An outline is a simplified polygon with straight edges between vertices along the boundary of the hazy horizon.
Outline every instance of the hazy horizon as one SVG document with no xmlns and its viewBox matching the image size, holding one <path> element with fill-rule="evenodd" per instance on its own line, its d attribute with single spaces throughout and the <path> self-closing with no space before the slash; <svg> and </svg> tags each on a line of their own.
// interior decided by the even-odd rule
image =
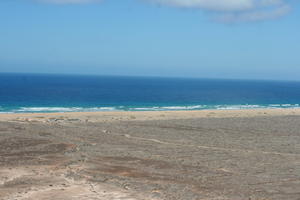
<svg viewBox="0 0 300 200">
<path fill-rule="evenodd" d="M 289 0 L 246 0 L 236 1 L 222 0 L 218 1 L 204 0 L 149 0 L 145 1 L 133 0 L 118 1 L 114 0 L 14 0 L 14 1 L 0 1 L 0 17 L 5 20 L 0 20 L 0 72 L 23 73 L 75 74 L 125 76 L 138 76 L 206 78 L 271 80 L 299 80 L 300 66 L 300 20 L 300 5 L 297 1 Z"/>
<path fill-rule="evenodd" d="M 73 73 L 55 73 L 35 72 L 0 72 L 0 75 L 9 75 L 7 74 L 16 75 L 22 75 L 27 76 L 25 75 L 50 76 L 68 76 L 73 77 L 71 76 L 100 77 L 114 77 L 143 78 L 153 78 L 174 79 L 195 79 L 202 80 L 226 80 L 231 81 L 229 80 L 236 81 L 271 81 L 296 82 L 300 82 L 300 80 L 292 79 L 278 79 L 258 78 L 234 78 L 214 77 L 207 77 L 187 76 L 179 76 L 181 75 L 176 76 L 172 76 L 154 75 L 121 75 L 107 74 L 103 74 Z"/>
</svg>

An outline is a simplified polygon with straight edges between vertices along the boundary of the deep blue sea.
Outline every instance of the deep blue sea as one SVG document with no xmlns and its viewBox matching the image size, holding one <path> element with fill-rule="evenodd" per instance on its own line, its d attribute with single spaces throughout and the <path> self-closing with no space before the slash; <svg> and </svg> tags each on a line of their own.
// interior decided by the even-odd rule
<svg viewBox="0 0 300 200">
<path fill-rule="evenodd" d="M 225 80 L 217 79 L 198 79 L 176 78 L 131 77 L 105 76 L 54 75 L 32 74 L 0 74 L 0 112 L 5 113 L 12 112 L 16 113 L 31 112 L 61 112 L 84 111 L 112 111 L 116 110 L 133 111 L 162 110 L 192 110 L 215 109 L 244 109 L 267 108 L 291 108 L 300 107 L 300 82 L 276 81 Z"/>
</svg>

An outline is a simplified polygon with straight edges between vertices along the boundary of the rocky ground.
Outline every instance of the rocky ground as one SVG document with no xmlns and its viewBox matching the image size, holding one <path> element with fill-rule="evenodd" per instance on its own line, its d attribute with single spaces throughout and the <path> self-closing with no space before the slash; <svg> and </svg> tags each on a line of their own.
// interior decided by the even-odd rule
<svg viewBox="0 0 300 200">
<path fill-rule="evenodd" d="M 95 199 L 112 200 L 217 200 L 300 200 L 300 115 L 292 115 L 273 116 L 262 113 L 256 116 L 196 117 L 187 117 L 161 118 L 150 117 L 146 120 L 137 120 L 138 116 L 122 114 L 124 120 L 94 120 L 93 116 L 85 119 L 61 115 L 46 117 L 18 117 L 2 120 L 0 124 L 0 200 L 91 200 Z"/>
</svg>

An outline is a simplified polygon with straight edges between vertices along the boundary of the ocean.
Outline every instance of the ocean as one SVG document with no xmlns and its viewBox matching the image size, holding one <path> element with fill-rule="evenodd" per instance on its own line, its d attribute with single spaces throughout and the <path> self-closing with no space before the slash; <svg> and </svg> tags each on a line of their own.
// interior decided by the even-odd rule
<svg viewBox="0 0 300 200">
<path fill-rule="evenodd" d="M 0 76 L 0 113 L 24 113 L 47 112 L 107 111 L 146 111 L 151 110 L 155 111 L 168 110 L 193 110 L 216 109 L 247 109 L 270 108 L 296 108 L 300 107 L 300 82 L 284 81 L 233 80 L 211 79 L 175 78 L 141 77 L 101 76 L 65 75 L 25 74 L 14 74 L 2 73 Z"/>
</svg>

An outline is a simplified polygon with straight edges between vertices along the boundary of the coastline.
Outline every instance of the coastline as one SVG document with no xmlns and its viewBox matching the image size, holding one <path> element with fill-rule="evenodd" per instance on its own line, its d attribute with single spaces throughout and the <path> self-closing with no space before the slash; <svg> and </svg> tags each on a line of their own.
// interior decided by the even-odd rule
<svg viewBox="0 0 300 200">
<path fill-rule="evenodd" d="M 190 111 L 89 112 L 59 113 L 34 113 L 0 114 L 0 200 L 50 200 L 54 199 L 79 200 L 101 199 L 106 200 L 189 200 L 194 199 L 223 200 L 265 199 L 280 200 L 284 199 L 295 200 L 299 199 L 300 175 L 300 134 L 300 109 L 256 109 L 252 110 L 212 110 Z"/>
<path fill-rule="evenodd" d="M 42 122 L 53 121 L 56 117 L 58 120 L 56 121 L 64 121 L 63 118 L 70 118 L 76 121 L 75 119 L 86 122 L 119 121 L 149 120 L 161 120 L 178 119 L 201 118 L 216 118 L 247 117 L 270 116 L 279 116 L 296 115 L 300 115 L 300 108 L 269 108 L 267 109 L 248 109 L 226 110 L 196 110 L 174 111 L 111 111 L 89 112 L 76 112 L 40 113 L 0 113 L 0 121 L 21 121 Z"/>
</svg>

